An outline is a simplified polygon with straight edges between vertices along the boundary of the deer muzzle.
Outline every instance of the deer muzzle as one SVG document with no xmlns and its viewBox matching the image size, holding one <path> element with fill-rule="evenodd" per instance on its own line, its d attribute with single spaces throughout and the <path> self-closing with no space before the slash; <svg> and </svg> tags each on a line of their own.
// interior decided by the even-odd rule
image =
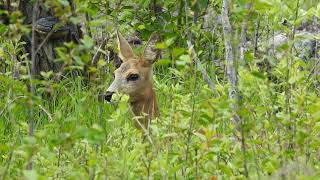
<svg viewBox="0 0 320 180">
<path fill-rule="evenodd" d="M 109 103 L 111 103 L 112 96 L 114 93 L 115 92 L 107 91 L 104 97 L 105 100 Z"/>
</svg>

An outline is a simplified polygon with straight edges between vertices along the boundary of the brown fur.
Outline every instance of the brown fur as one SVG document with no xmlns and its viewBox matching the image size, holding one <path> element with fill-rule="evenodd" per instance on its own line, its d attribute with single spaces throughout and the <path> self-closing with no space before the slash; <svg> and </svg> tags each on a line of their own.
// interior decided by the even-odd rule
<svg viewBox="0 0 320 180">
<path fill-rule="evenodd" d="M 142 124 L 146 128 L 147 128 L 151 119 L 153 119 L 159 115 L 159 109 L 157 103 L 156 96 L 153 88 L 152 77 L 152 65 L 155 59 L 149 58 L 155 56 L 149 56 L 153 54 L 146 50 L 151 48 L 146 48 L 143 55 L 139 57 L 135 56 L 128 42 L 122 37 L 120 33 L 117 33 L 118 40 L 119 54 L 123 62 L 119 68 L 115 70 L 115 79 L 108 89 L 108 92 L 118 92 L 130 95 L 129 96 L 129 101 L 132 111 L 135 116 L 142 116 L 147 115 L 146 117 L 140 118 L 136 124 L 137 127 L 141 127 Z M 127 80 L 132 75 L 137 75 L 139 79 L 135 80 Z"/>
</svg>

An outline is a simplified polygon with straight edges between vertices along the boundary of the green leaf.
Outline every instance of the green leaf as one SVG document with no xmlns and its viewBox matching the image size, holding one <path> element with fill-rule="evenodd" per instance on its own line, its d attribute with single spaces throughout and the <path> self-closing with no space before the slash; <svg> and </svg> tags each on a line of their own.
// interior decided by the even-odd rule
<svg viewBox="0 0 320 180">
<path fill-rule="evenodd" d="M 178 58 L 181 60 L 187 63 L 191 63 L 192 62 L 191 59 L 190 55 L 186 54 L 184 55 L 182 55 Z"/>
<path fill-rule="evenodd" d="M 138 26 L 138 29 L 141 30 L 145 29 L 145 25 L 143 24 L 142 24 Z"/>
<path fill-rule="evenodd" d="M 266 79 L 265 75 L 263 73 L 256 71 L 251 72 L 252 75 L 260 79 L 264 79 L 262 80 Z"/>
<path fill-rule="evenodd" d="M 163 42 L 159 43 L 157 43 L 155 47 L 158 49 L 163 49 L 167 48 L 167 45 Z"/>
<path fill-rule="evenodd" d="M 177 57 L 186 52 L 186 49 L 182 48 L 173 48 L 173 56 L 176 57 Z"/>
<path fill-rule="evenodd" d="M 166 47 L 167 46 L 168 47 L 172 45 L 175 41 L 176 37 L 172 37 L 165 40 Z"/>
<path fill-rule="evenodd" d="M 171 176 L 175 173 L 184 166 L 183 165 L 182 163 L 180 164 L 179 164 L 169 169 L 168 175 Z"/>
<path fill-rule="evenodd" d="M 38 176 L 37 172 L 34 170 L 24 170 L 23 173 L 26 179 L 29 180 L 37 180 Z"/>
<path fill-rule="evenodd" d="M 64 6 L 69 6 L 69 4 L 68 0 L 58 0 L 59 3 Z"/>
<path fill-rule="evenodd" d="M 200 9 L 201 10 L 205 10 L 207 8 L 208 4 L 209 1 L 207 0 L 197 0 L 198 5 Z"/>
<path fill-rule="evenodd" d="M 273 5 L 271 1 L 269 0 L 257 0 L 254 4 L 253 2 L 254 6 L 254 9 L 260 11 L 266 12 L 267 11 L 271 8 L 273 7 Z"/>
<path fill-rule="evenodd" d="M 49 71 L 47 72 L 41 71 L 40 73 L 42 77 L 45 77 L 43 78 L 48 79 L 52 76 L 53 76 L 53 71 Z"/>
<path fill-rule="evenodd" d="M 167 66 L 171 64 L 171 60 L 169 59 L 160 59 L 155 63 L 157 67 L 158 66 Z"/>
<path fill-rule="evenodd" d="M 99 18 L 101 19 L 96 19 L 89 22 L 89 26 L 92 27 L 96 27 L 101 26 L 106 23 L 106 19 L 104 18 Z"/>
<path fill-rule="evenodd" d="M 85 35 L 81 41 L 85 47 L 89 49 L 93 47 L 94 43 L 92 39 L 92 38 L 87 35 Z"/>
</svg>

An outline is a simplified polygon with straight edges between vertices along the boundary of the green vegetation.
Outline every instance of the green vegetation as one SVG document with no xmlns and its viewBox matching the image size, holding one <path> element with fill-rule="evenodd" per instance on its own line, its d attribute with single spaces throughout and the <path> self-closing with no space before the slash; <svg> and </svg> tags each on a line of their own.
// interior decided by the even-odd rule
<svg viewBox="0 0 320 180">
<path fill-rule="evenodd" d="M 266 1 L 262 0 L 246 1 L 236 0 L 231 2 L 229 16 L 232 27 L 231 43 L 236 64 L 234 65 L 238 75 L 237 91 L 239 96 L 237 100 L 229 97 L 230 88 L 226 68 L 224 36 L 220 20 L 222 2 L 201 0 L 191 1 L 147 1 L 141 0 L 127 1 L 73 0 L 74 10 L 69 6 L 71 1 L 63 0 L 56 1 L 48 0 L 44 4 L 52 9 L 62 22 L 83 23 L 84 34 L 79 43 L 68 42 L 56 49 L 57 55 L 55 63 L 63 63 L 62 70 L 42 72 L 37 75 L 27 69 L 32 66 L 30 51 L 26 50 L 23 36 L 32 36 L 31 25 L 23 22 L 23 16 L 14 4 L 20 1 L 11 1 L 12 8 L 9 14 L 7 9 L 0 12 L 10 16 L 10 24 L 0 24 L 0 179 L 282 179 L 320 179 L 320 87 L 319 32 L 320 5 L 317 1 L 303 0 L 286 1 L 276 0 Z M 98 101 L 98 95 L 106 91 L 113 79 L 112 72 L 115 68 L 107 59 L 113 58 L 110 51 L 116 51 L 115 32 L 118 28 L 129 38 L 135 31 L 145 44 L 151 33 L 157 30 L 161 35 L 163 40 L 155 46 L 162 51 L 161 57 L 154 66 L 154 84 L 161 115 L 152 121 L 150 133 L 146 135 L 134 126 L 133 117 L 128 104 L 128 96 L 118 95 L 112 104 Z M 315 40 L 316 46 L 313 55 L 302 57 L 298 47 L 301 40 Z M 276 35 L 278 31 L 288 34 L 288 40 L 278 47 L 273 47 L 275 54 L 269 53 L 271 45 L 268 40 Z M 242 23 L 247 20 L 246 45 L 242 62 L 239 47 L 241 41 Z M 96 65 L 91 65 L 91 60 L 97 52 L 103 38 L 109 39 Z M 293 38 L 306 21 L 313 29 L 311 35 Z M 203 68 L 214 85 L 213 89 L 204 78 Z M 134 49 L 141 52 L 141 45 Z M 283 25 L 284 18 L 289 25 Z M 193 47 L 188 46 L 187 41 L 190 41 Z M 195 61 L 195 56 L 199 58 L 200 62 Z M 196 51 L 194 57 L 192 50 Z"/>
</svg>

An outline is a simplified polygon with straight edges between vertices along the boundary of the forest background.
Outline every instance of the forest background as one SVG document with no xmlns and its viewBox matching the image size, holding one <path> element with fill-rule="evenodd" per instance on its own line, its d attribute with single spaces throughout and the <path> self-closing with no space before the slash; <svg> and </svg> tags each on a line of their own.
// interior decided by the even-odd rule
<svg viewBox="0 0 320 180">
<path fill-rule="evenodd" d="M 318 179 L 320 175 L 320 77 L 319 49 L 320 31 L 320 2 L 313 0 L 105 0 L 0 0 L 0 168 L 0 179 L 184 179 Z M 162 38 L 154 47 L 161 52 L 160 57 L 154 65 L 153 79 L 161 116 L 153 121 L 147 140 L 143 140 L 143 132 L 134 126 L 127 96 L 119 96 L 112 105 L 98 99 L 113 80 L 112 73 L 120 61 L 117 55 L 115 36 L 116 29 L 120 31 L 133 46 L 136 53 L 140 53 L 152 33 L 157 32 Z"/>
</svg>

